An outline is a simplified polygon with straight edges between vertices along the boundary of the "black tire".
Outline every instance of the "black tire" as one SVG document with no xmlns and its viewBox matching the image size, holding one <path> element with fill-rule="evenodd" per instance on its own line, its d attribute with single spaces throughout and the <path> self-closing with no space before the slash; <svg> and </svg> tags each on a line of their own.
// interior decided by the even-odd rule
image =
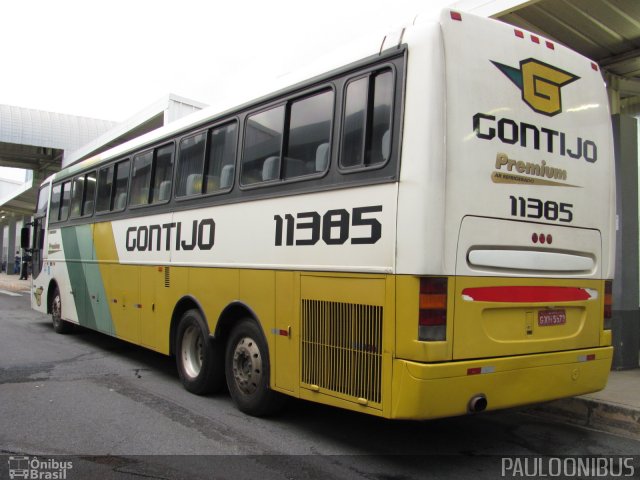
<svg viewBox="0 0 640 480">
<path fill-rule="evenodd" d="M 267 416 L 278 412 L 284 405 L 286 397 L 270 388 L 270 367 L 268 350 L 266 341 L 258 325 L 251 319 L 242 319 L 233 329 L 228 339 L 225 357 L 225 368 L 227 384 L 231 396 L 237 408 L 243 412 L 253 416 Z"/>
<path fill-rule="evenodd" d="M 56 286 L 53 291 L 51 302 L 51 310 L 52 322 L 55 333 L 64 334 L 70 333 L 73 329 L 73 324 L 70 323 L 62 319 L 62 305 L 60 292 L 58 287 Z"/>
<path fill-rule="evenodd" d="M 224 385 L 224 362 L 223 349 L 208 334 L 208 330 L 202 314 L 196 309 L 192 309 L 185 312 L 180 319 L 176 333 L 175 354 L 177 367 L 180 379 L 186 390 L 198 395 L 202 395 L 219 391 Z"/>
</svg>

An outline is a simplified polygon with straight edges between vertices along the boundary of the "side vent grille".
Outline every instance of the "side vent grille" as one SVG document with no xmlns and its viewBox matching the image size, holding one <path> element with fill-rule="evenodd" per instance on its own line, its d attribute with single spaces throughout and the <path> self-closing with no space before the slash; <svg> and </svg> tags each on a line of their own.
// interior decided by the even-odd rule
<svg viewBox="0 0 640 480">
<path fill-rule="evenodd" d="M 165 288 L 169 288 L 170 286 L 170 267 L 166 266 L 164 268 L 164 284 Z"/>
<path fill-rule="evenodd" d="M 302 382 L 311 386 L 337 393 L 347 399 L 371 405 L 381 403 L 382 353 L 382 331 L 383 307 L 366 305 L 302 299 Z"/>
</svg>

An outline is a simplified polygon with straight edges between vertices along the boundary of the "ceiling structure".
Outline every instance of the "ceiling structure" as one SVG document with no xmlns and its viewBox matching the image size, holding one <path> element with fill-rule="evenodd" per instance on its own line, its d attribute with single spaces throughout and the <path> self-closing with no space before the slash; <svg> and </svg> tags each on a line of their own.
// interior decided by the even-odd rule
<svg viewBox="0 0 640 480">
<path fill-rule="evenodd" d="M 172 94 L 169 94 L 150 105 L 127 120 L 120 123 L 5 105 L 0 105 L 0 166 L 31 170 L 33 180 L 22 185 L 18 185 L 0 180 L 0 227 L 25 216 L 31 216 L 35 208 L 38 186 L 41 181 L 62 168 L 92 156 L 163 126 L 172 121 L 205 107 L 204 104 Z"/>
<path fill-rule="evenodd" d="M 606 75 L 608 86 L 617 93 L 612 100 L 612 113 L 640 114 L 640 0 L 538 0 L 524 3 L 492 16 L 502 21 L 539 34 L 562 44 L 597 62 Z"/>
</svg>

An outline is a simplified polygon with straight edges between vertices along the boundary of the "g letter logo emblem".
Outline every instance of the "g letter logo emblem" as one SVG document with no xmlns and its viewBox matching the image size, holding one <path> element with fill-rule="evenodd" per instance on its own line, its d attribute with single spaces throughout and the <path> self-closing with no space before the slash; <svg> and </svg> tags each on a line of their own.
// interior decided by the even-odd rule
<svg viewBox="0 0 640 480">
<path fill-rule="evenodd" d="M 549 116 L 554 116 L 562 111 L 561 88 L 581 78 L 575 75 L 534 59 L 521 60 L 519 69 L 493 61 L 490 61 L 522 91 L 522 99 L 533 111 Z"/>
</svg>

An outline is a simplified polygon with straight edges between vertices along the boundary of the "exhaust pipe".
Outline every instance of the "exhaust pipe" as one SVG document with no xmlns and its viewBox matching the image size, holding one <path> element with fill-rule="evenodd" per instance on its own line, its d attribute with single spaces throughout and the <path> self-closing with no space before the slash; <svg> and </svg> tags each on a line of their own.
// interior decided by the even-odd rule
<svg viewBox="0 0 640 480">
<path fill-rule="evenodd" d="M 487 407 L 488 403 L 485 394 L 480 394 L 471 398 L 468 404 L 468 409 L 469 413 L 478 413 L 484 411 Z"/>
</svg>

